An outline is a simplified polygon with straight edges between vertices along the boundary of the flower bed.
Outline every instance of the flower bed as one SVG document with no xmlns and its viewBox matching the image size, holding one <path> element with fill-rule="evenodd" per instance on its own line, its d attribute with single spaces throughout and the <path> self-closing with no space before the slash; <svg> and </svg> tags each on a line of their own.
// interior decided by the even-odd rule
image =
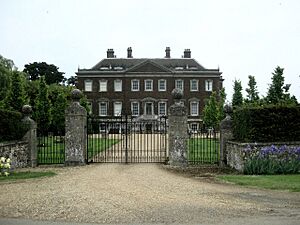
<svg viewBox="0 0 300 225">
<path fill-rule="evenodd" d="M 245 159 L 244 168 L 244 173 L 247 174 L 294 174 L 300 172 L 300 146 L 294 147 L 296 146 L 289 146 L 285 145 L 281 146 L 276 146 L 274 145 L 261 148 L 255 147 L 257 146 L 252 146 L 248 145 L 244 150 L 244 161 Z"/>
</svg>

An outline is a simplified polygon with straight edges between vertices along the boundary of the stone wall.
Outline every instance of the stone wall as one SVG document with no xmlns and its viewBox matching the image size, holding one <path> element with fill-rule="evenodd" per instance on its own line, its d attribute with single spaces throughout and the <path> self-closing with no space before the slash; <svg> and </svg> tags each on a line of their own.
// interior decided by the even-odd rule
<svg viewBox="0 0 300 225">
<path fill-rule="evenodd" d="M 28 166 L 29 159 L 28 154 L 28 142 L 24 141 L 14 141 L 12 142 L 0 143 L 0 157 L 10 158 L 11 160 L 11 167 L 13 168 L 17 168 L 24 167 Z"/>
<path fill-rule="evenodd" d="M 227 141 L 226 144 L 226 153 L 227 165 L 243 173 L 245 160 L 244 157 L 243 150 L 247 148 L 247 146 L 251 146 L 252 147 L 256 146 L 257 148 L 261 148 L 274 145 L 277 146 L 287 145 L 288 146 L 300 146 L 300 142 L 280 142 L 260 143 L 243 143 L 231 141 Z"/>
</svg>

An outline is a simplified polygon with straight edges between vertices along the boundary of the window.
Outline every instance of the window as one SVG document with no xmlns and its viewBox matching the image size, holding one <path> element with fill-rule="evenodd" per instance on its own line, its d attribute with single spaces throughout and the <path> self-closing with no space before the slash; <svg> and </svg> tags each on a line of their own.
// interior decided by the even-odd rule
<svg viewBox="0 0 300 225">
<path fill-rule="evenodd" d="M 99 105 L 99 116 L 107 116 L 107 102 L 100 102 Z"/>
<path fill-rule="evenodd" d="M 120 102 L 115 102 L 114 105 L 114 116 L 120 116 L 122 111 L 122 103 Z"/>
<path fill-rule="evenodd" d="M 190 105 L 190 115 L 193 116 L 198 116 L 199 112 L 199 103 L 197 102 L 191 102 Z"/>
<path fill-rule="evenodd" d="M 84 84 L 85 82 L 85 85 L 84 90 L 90 92 L 92 91 L 92 81 L 90 80 L 85 80 Z"/>
<path fill-rule="evenodd" d="M 103 80 L 99 81 L 99 92 L 107 92 L 107 81 L 106 80 Z"/>
<path fill-rule="evenodd" d="M 139 103 L 137 102 L 132 102 L 131 105 L 131 111 L 133 116 L 138 116 L 139 114 Z"/>
<path fill-rule="evenodd" d="M 161 115 L 166 115 L 166 110 L 167 112 L 166 107 L 167 106 L 166 102 L 159 102 L 158 105 L 158 114 Z"/>
<path fill-rule="evenodd" d="M 153 80 L 145 80 L 145 91 L 153 91 Z"/>
<path fill-rule="evenodd" d="M 183 92 L 183 80 L 175 80 L 175 88 L 181 89 Z"/>
<path fill-rule="evenodd" d="M 194 79 L 190 81 L 190 91 L 198 91 L 198 80 L 194 80 Z"/>
<path fill-rule="evenodd" d="M 206 80 L 205 83 L 205 90 L 208 91 L 212 91 L 213 89 L 213 81 L 211 80 Z"/>
<path fill-rule="evenodd" d="M 139 91 L 139 80 L 132 80 L 131 83 L 131 90 L 134 91 Z"/>
<path fill-rule="evenodd" d="M 158 80 L 158 90 L 161 91 L 166 91 L 166 80 Z"/>
<path fill-rule="evenodd" d="M 117 92 L 121 92 L 122 90 L 122 80 L 115 80 L 114 83 L 114 91 Z"/>
</svg>

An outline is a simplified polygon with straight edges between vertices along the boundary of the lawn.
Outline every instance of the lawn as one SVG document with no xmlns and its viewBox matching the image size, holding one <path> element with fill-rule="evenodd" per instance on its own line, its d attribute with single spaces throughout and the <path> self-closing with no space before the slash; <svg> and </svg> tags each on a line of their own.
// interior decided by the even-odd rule
<svg viewBox="0 0 300 225">
<path fill-rule="evenodd" d="M 298 175 L 261 175 L 257 176 L 251 175 L 227 175 L 217 176 L 217 179 L 230 182 L 233 183 L 244 186 L 251 186 L 261 188 L 279 190 L 288 190 L 292 192 L 300 192 L 300 174 L 296 174 Z"/>
<path fill-rule="evenodd" d="M 188 160 L 193 163 L 198 163 L 196 162 L 203 163 L 216 163 L 219 161 L 220 151 L 220 144 L 219 139 L 208 138 L 204 138 L 200 137 L 202 138 L 190 138 L 188 141 Z"/>
<path fill-rule="evenodd" d="M 56 173 L 50 171 L 42 172 L 35 172 L 27 171 L 25 172 L 13 172 L 8 176 L 0 176 L 0 182 L 2 181 L 11 180 L 28 179 L 44 177 L 48 177 L 56 175 Z"/>
<path fill-rule="evenodd" d="M 38 149 L 38 163 L 41 164 L 63 164 L 65 160 L 65 146 L 64 141 L 62 138 L 53 136 L 48 136 L 50 137 L 45 137 L 39 138 Z M 88 156 L 91 157 L 119 142 L 119 140 L 117 139 L 113 139 L 93 138 L 89 138 L 88 143 Z"/>
</svg>

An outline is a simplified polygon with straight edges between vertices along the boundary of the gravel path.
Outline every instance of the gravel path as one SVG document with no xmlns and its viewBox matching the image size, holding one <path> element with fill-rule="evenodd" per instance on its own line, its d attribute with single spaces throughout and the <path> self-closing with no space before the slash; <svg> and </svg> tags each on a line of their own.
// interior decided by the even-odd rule
<svg viewBox="0 0 300 225">
<path fill-rule="evenodd" d="M 66 168 L 52 168 L 47 170 L 57 171 L 58 175 L 53 177 L 6 183 L 0 183 L 0 217 L 22 218 L 26 219 L 98 223 L 124 223 L 128 224 L 149 223 L 213 223 L 227 222 L 236 219 L 247 221 L 259 218 L 269 219 L 286 222 L 280 224 L 299 224 L 300 218 L 300 197 L 299 193 L 260 190 L 240 187 L 229 184 L 220 184 L 201 179 L 187 177 L 169 171 L 156 164 L 95 164 L 84 167 Z M 46 170 L 40 168 L 36 170 Z"/>
</svg>

